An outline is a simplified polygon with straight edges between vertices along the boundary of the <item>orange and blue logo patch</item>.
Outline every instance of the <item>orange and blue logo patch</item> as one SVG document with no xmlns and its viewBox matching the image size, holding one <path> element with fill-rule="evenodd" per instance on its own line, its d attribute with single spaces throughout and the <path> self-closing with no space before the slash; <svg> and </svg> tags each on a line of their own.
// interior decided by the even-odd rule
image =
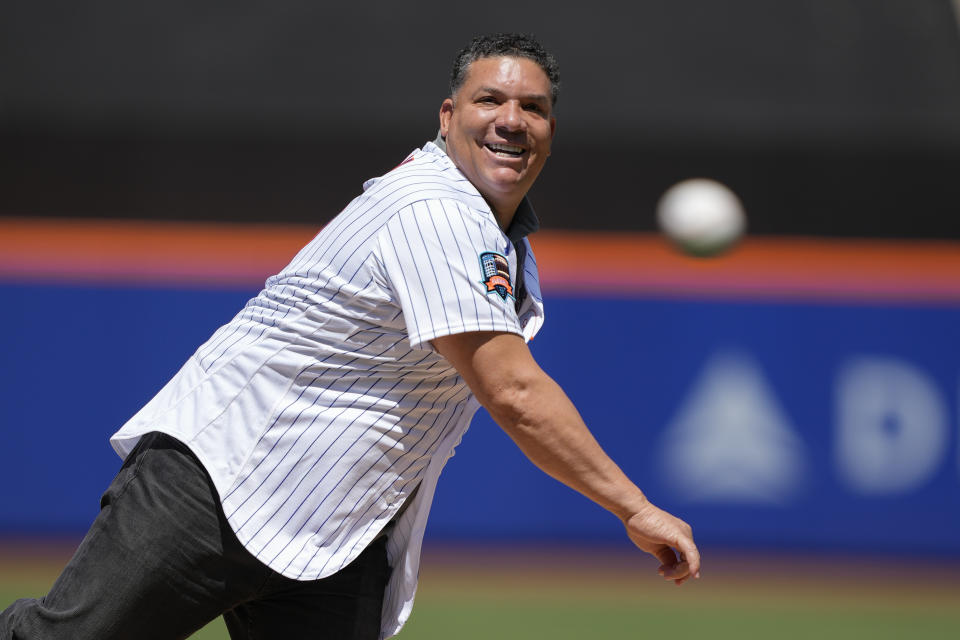
<svg viewBox="0 0 960 640">
<path fill-rule="evenodd" d="M 486 293 L 497 293 L 505 302 L 508 297 L 514 298 L 513 289 L 510 283 L 509 265 L 506 257 L 496 252 L 483 252 L 479 256 L 483 278 L 482 282 L 486 287 Z"/>
</svg>

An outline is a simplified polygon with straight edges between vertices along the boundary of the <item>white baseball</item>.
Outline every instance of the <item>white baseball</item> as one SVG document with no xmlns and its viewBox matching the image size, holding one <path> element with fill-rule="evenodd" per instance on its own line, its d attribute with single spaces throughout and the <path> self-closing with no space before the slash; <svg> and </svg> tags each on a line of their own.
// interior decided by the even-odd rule
<svg viewBox="0 0 960 640">
<path fill-rule="evenodd" d="M 740 199 L 726 186 L 716 181 L 703 178 L 696 178 L 682 181 L 668 189 L 659 200 L 657 207 L 658 222 L 663 233 L 684 252 L 698 256 L 709 256 L 719 254 L 731 247 L 744 233 L 746 226 L 746 216 Z"/>
</svg>

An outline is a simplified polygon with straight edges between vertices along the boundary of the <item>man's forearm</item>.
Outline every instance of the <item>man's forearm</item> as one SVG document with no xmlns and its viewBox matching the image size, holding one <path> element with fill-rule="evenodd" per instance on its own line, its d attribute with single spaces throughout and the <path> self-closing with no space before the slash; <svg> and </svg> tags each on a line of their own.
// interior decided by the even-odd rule
<svg viewBox="0 0 960 640">
<path fill-rule="evenodd" d="M 546 473 L 581 493 L 624 520 L 638 511 L 646 501 L 645 496 L 602 449 L 561 387 L 541 370 L 515 382 L 487 400 L 486 407 L 496 422 L 503 428 L 530 460 Z"/>
</svg>

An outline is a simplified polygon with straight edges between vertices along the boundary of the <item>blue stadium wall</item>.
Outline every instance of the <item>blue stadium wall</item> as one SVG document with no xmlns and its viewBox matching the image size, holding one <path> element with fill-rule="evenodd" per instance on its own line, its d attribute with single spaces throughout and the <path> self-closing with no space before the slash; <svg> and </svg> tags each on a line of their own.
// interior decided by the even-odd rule
<svg viewBox="0 0 960 640">
<path fill-rule="evenodd" d="M 960 407 L 960 305 L 949 302 L 901 303 L 725 299 L 721 297 L 570 293 L 555 285 L 548 293 L 547 324 L 531 346 L 539 362 L 566 389 L 602 444 L 654 501 L 690 520 L 704 546 L 960 553 Z M 257 291 L 252 288 L 94 283 L 19 282 L 9 278 L 0 283 L 0 429 L 1 536 L 25 537 L 82 533 L 97 513 L 99 497 L 121 464 L 107 442 L 109 435 L 154 394 L 201 342 Z M 624 543 L 616 519 L 535 469 L 482 410 L 446 469 L 433 507 L 428 537 L 449 541 Z"/>
</svg>

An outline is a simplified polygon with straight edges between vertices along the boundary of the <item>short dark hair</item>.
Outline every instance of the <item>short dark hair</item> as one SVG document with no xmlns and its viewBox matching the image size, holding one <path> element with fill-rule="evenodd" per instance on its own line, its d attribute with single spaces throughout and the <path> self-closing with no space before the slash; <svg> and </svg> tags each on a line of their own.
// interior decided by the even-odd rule
<svg viewBox="0 0 960 640">
<path fill-rule="evenodd" d="M 551 104 L 555 106 L 559 96 L 560 81 L 559 66 L 555 57 L 547 51 L 533 35 L 513 33 L 499 33 L 490 35 L 477 36 L 456 55 L 450 79 L 450 96 L 454 95 L 464 83 L 470 66 L 474 61 L 484 58 L 505 56 L 526 58 L 538 64 L 548 77 L 551 87 Z"/>
</svg>

